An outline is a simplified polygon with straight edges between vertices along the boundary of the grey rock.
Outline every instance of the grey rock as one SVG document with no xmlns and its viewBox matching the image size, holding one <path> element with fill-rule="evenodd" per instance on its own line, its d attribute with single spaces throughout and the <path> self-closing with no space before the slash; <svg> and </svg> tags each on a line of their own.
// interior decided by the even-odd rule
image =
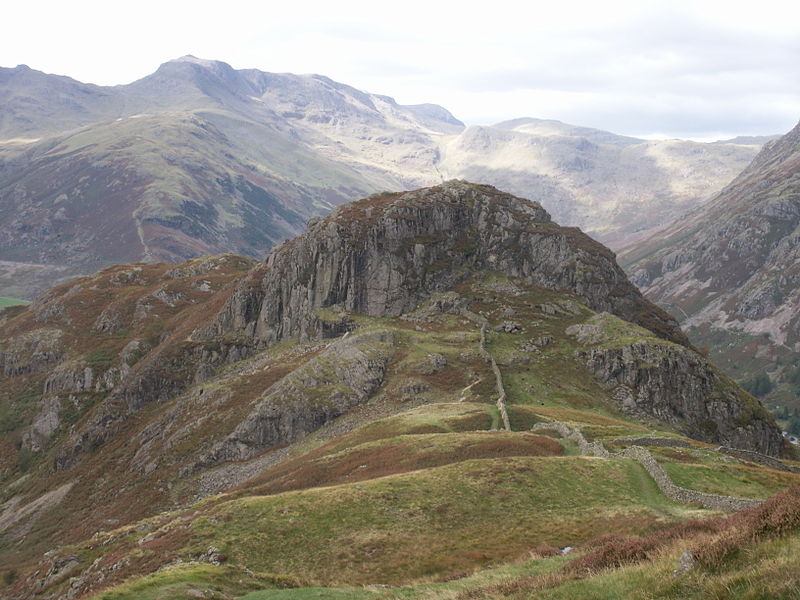
<svg viewBox="0 0 800 600">
<path fill-rule="evenodd" d="M 666 342 L 642 341 L 621 346 L 599 347 L 577 351 L 576 355 L 605 387 L 611 390 L 624 411 L 644 419 L 654 417 L 663 423 L 671 425 L 693 438 L 708 442 L 724 444 L 776 456 L 782 445 L 782 435 L 767 411 L 718 371 L 700 355 L 684 347 Z"/>
<path fill-rule="evenodd" d="M 505 321 L 493 329 L 498 332 L 513 334 L 517 334 L 522 333 L 523 329 L 521 324 L 517 322 L 513 321 Z"/>
<path fill-rule="evenodd" d="M 695 567 L 695 560 L 692 552 L 687 550 L 682 553 L 680 559 L 678 567 L 673 571 L 673 576 L 677 577 L 689 572 Z"/>
<path fill-rule="evenodd" d="M 646 301 L 616 265 L 613 253 L 575 229 L 556 226 L 539 204 L 503 193 L 493 188 L 454 181 L 436 187 L 412 192 L 375 196 L 341 207 L 297 238 L 277 248 L 241 282 L 213 322 L 195 331 L 196 339 L 209 339 L 234 332 L 248 336 L 262 346 L 292 337 L 307 337 L 320 329 L 314 310 L 340 304 L 345 310 L 377 317 L 398 316 L 411 310 L 435 292 L 446 289 L 477 270 L 492 270 L 547 289 L 572 291 L 594 310 L 607 311 L 645 326 L 664 337 L 683 343 L 687 341 L 672 318 Z"/>
<path fill-rule="evenodd" d="M 193 469 L 212 465 L 227 460 L 240 460 L 250 458 L 263 450 L 291 442 L 313 431 L 357 405 L 366 401 L 382 384 L 391 352 L 392 334 L 385 329 L 353 335 L 333 343 L 325 352 L 282 379 L 268 390 L 264 396 L 256 401 L 252 410 L 228 436 L 219 442 L 194 465 Z"/>
</svg>

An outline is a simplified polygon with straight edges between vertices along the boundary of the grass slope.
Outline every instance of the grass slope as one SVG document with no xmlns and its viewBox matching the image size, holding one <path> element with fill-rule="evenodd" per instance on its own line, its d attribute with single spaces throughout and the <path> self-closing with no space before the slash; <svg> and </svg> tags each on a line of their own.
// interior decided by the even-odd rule
<svg viewBox="0 0 800 600">
<path fill-rule="evenodd" d="M 574 356 L 587 345 L 565 331 L 570 325 L 593 323 L 603 344 L 648 343 L 651 333 L 607 315 L 596 315 L 573 298 L 491 275 L 461 283 L 458 292 L 495 325 L 511 319 L 522 325 L 521 335 L 489 331 L 487 347 L 499 364 L 509 396 L 512 432 L 500 432 L 494 376 L 478 353 L 479 327 L 468 316 L 437 313 L 426 304 L 408 318 L 380 319 L 351 315 L 363 333 L 374 327 L 391 331 L 394 342 L 383 385 L 369 400 L 289 446 L 266 447 L 253 461 L 260 466 L 228 492 L 196 502 L 200 475 L 180 470 L 240 422 L 263 391 L 322 354 L 329 339 L 313 343 L 286 342 L 225 366 L 171 398 L 145 406 L 111 439 L 67 472 L 52 474 L 48 462 L 69 427 L 84 417 L 76 413 L 29 467 L 30 477 L 11 489 L 23 472 L 14 470 L 17 450 L 9 442 L 2 502 L 18 494 L 23 504 L 42 495 L 42 482 L 80 481 L 58 507 L 33 521 L 23 548 L 9 535 L 0 538 L 0 549 L 22 574 L 36 571 L 42 553 L 58 545 L 59 556 L 77 556 L 83 577 L 105 598 L 237 597 L 263 587 L 279 597 L 352 597 L 389 592 L 368 585 L 392 585 L 397 594 L 457 594 L 510 579 L 543 575 L 559 568 L 566 558 L 531 559 L 559 547 L 580 545 L 601 534 L 647 534 L 710 512 L 666 500 L 642 466 L 631 460 L 580 457 L 572 442 L 530 433 L 531 424 L 546 420 L 564 421 L 614 450 L 627 445 L 614 439 L 632 436 L 684 437 L 654 421 L 642 423 L 619 411 L 618 404 Z M 103 374 L 133 339 L 143 340 L 141 355 L 130 358 L 135 370 L 154 361 L 151 349 L 183 348 L 192 329 L 205 318 L 202 288 L 222 289 L 249 261 L 223 257 L 208 265 L 187 262 L 185 275 L 167 273 L 164 264 L 109 269 L 62 296 L 64 313 L 45 321 L 20 316 L 9 322 L 17 336 L 58 328 L 81 370 L 84 362 Z M 798 478 L 716 453 L 714 446 L 691 441 L 688 448 L 654 448 L 659 461 L 686 487 L 762 498 L 785 489 Z M 25 405 L 25 414 L 2 416 L 16 434 L 35 417 L 36 393 L 22 384 L 41 385 L 48 374 L 41 372 L 0 392 L 0 409 Z M 119 329 L 99 334 L 93 328 L 103 314 L 117 314 Z M 159 299 L 145 319 L 136 318 L 141 301 L 157 294 L 175 306 Z M 210 547 L 226 557 L 220 567 L 207 564 Z M 53 584 L 46 593 L 66 593 L 69 578 Z M 162 360 L 155 372 L 166 377 L 173 366 Z M 228 463 L 217 469 L 248 468 L 253 463 Z M 342 586 L 330 595 L 312 586 Z M 196 350 L 221 351 L 218 342 Z M 276 589 L 290 585 L 306 587 L 296 591 Z"/>
</svg>

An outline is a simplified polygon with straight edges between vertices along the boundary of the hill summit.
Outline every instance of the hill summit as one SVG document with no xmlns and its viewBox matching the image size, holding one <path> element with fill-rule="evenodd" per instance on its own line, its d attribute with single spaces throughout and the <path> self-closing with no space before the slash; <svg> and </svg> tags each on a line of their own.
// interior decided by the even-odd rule
<svg viewBox="0 0 800 600">
<path fill-rule="evenodd" d="M 764 408 L 689 346 L 673 318 L 644 299 L 619 268 L 612 253 L 576 229 L 557 226 L 539 204 L 481 185 L 455 181 L 410 192 L 377 194 L 342 207 L 272 251 L 262 263 L 229 254 L 174 264 L 118 265 L 50 290 L 30 306 L 0 311 L 0 414 L 3 431 L 0 473 L 5 505 L 0 520 L 0 564 L 19 564 L 18 598 L 71 594 L 77 598 L 132 577 L 204 556 L 258 572 L 306 574 L 315 582 L 405 581 L 447 568 L 473 568 L 481 562 L 466 543 L 446 535 L 398 572 L 391 554 L 422 543 L 413 518 L 387 518 L 402 529 L 379 541 L 387 559 L 364 563 L 363 536 L 385 521 L 364 506 L 406 511 L 405 490 L 430 489 L 430 498 L 451 498 L 420 514 L 455 522 L 466 506 L 486 506 L 471 493 L 453 491 L 485 467 L 478 490 L 531 504 L 529 483 L 506 489 L 506 472 L 549 473 L 546 481 L 559 481 L 574 468 L 574 486 L 603 479 L 607 519 L 588 525 L 595 511 L 576 513 L 565 504 L 564 518 L 576 520 L 570 541 L 586 539 L 591 532 L 638 531 L 662 512 L 649 476 L 625 458 L 599 453 L 604 462 L 582 458 L 568 439 L 557 441 L 530 433 L 536 423 L 559 421 L 625 445 L 620 436 L 660 432 L 707 453 L 720 444 L 767 462 L 782 452 L 782 436 Z M 345 489 L 359 497 L 347 539 L 329 514 L 329 495 Z M 500 560 L 524 541 L 506 529 L 486 555 Z M 312 565 L 301 541 L 343 549 Z M 304 526 L 262 524 L 301 510 Z M 493 508 L 480 527 L 496 529 Z M 631 502 L 642 513 L 629 520 Z M 223 493 L 198 505 L 197 499 Z"/>
</svg>

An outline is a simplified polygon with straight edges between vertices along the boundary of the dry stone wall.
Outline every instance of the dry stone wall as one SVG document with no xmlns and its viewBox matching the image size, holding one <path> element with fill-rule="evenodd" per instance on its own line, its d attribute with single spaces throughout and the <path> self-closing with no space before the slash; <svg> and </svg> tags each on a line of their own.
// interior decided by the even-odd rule
<svg viewBox="0 0 800 600">
<path fill-rule="evenodd" d="M 580 431 L 572 428 L 561 422 L 554 421 L 534 424 L 532 431 L 553 430 L 557 432 L 564 438 L 574 441 L 583 455 L 594 456 L 604 458 L 631 458 L 640 463 L 655 481 L 660 490 L 670 499 L 681 504 L 699 504 L 708 509 L 727 511 L 731 512 L 759 506 L 763 501 L 706 493 L 692 490 L 675 485 L 669 476 L 648 450 L 640 446 L 631 446 L 617 453 L 610 453 L 601 442 L 588 442 Z"/>
<path fill-rule="evenodd" d="M 480 354 L 485 361 L 490 363 L 496 382 L 496 387 L 499 395 L 496 403 L 503 423 L 504 429 L 511 432 L 511 428 L 506 405 L 506 400 L 507 396 L 503 385 L 501 372 L 495 360 L 486 349 L 486 336 L 487 324 L 484 322 L 481 329 L 480 346 Z"/>
<path fill-rule="evenodd" d="M 757 452 L 725 446 L 720 446 L 717 450 L 726 454 L 732 455 L 749 461 L 758 463 L 771 468 L 794 473 L 800 473 L 800 468 L 788 465 L 777 459 Z"/>
</svg>

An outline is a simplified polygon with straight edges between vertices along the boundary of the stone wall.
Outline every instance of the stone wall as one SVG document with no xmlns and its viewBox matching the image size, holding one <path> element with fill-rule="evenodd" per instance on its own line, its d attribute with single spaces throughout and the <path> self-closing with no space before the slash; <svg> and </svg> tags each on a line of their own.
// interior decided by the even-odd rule
<svg viewBox="0 0 800 600">
<path fill-rule="evenodd" d="M 666 437 L 651 437 L 646 436 L 642 437 L 636 437 L 618 438 L 613 441 L 631 444 L 664 447 L 677 447 L 688 448 L 692 447 L 692 444 L 686 440 Z"/>
<path fill-rule="evenodd" d="M 777 459 L 757 452 L 725 446 L 720 446 L 717 451 L 744 459 L 749 461 L 758 463 L 776 469 L 796 473 L 800 473 L 800 468 L 788 465 Z"/>
<path fill-rule="evenodd" d="M 511 428 L 506 406 L 506 393 L 503 385 L 501 372 L 495 360 L 486 349 L 486 335 L 487 325 L 484 321 L 481 328 L 480 346 L 479 351 L 483 359 L 490 364 L 496 380 L 496 386 L 499 396 L 496 404 L 503 422 L 504 429 L 511 432 Z"/>
<path fill-rule="evenodd" d="M 739 498 L 714 494 L 705 493 L 677 486 L 648 450 L 640 446 L 635 445 L 616 453 L 610 453 L 600 441 L 588 442 L 580 431 L 572 428 L 561 422 L 549 422 L 537 423 L 532 427 L 532 431 L 553 430 L 560 434 L 562 438 L 569 439 L 575 442 L 582 454 L 604 458 L 631 458 L 639 462 L 653 478 L 661 491 L 670 499 L 681 504 L 699 504 L 708 509 L 727 511 L 731 512 L 759 506 L 762 500 Z"/>
</svg>

